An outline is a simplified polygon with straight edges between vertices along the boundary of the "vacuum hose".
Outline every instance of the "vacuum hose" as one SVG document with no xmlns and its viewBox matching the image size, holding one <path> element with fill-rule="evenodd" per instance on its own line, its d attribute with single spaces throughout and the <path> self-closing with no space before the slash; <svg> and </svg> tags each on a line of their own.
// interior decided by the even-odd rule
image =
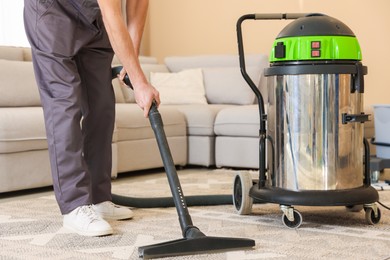
<svg viewBox="0 0 390 260">
<path fill-rule="evenodd" d="M 145 198 L 140 198 L 123 196 L 114 194 L 112 194 L 112 201 L 116 204 L 125 206 L 129 207 L 142 208 L 150 208 L 171 207 L 175 207 L 174 201 L 172 197 Z M 233 204 L 232 195 L 200 195 L 198 196 L 186 196 L 186 200 L 187 206 L 201 206 L 224 205 L 229 205 Z"/>
</svg>

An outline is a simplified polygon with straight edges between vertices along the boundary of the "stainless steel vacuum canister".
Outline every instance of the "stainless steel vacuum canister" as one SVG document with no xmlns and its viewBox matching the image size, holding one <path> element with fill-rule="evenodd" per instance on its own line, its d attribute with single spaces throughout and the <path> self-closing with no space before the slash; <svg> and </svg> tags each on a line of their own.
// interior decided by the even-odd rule
<svg viewBox="0 0 390 260">
<path fill-rule="evenodd" d="M 316 14 L 298 19 L 288 25 L 276 38 L 270 57 L 271 65 L 264 71 L 268 81 L 268 93 L 265 98 L 268 103 L 267 114 L 267 162 L 268 166 L 267 177 L 268 185 L 279 188 L 296 191 L 305 190 L 339 190 L 355 188 L 363 185 L 364 173 L 364 166 L 363 123 L 369 117 L 363 113 L 363 94 L 364 90 L 363 77 L 367 70 L 361 63 L 361 53 L 359 45 L 353 33 L 345 24 L 328 16 Z"/>
</svg>

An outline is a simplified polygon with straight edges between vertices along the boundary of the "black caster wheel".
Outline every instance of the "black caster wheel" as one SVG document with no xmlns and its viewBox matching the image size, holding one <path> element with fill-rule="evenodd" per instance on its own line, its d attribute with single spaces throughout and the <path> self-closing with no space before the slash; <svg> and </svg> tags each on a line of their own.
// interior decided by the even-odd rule
<svg viewBox="0 0 390 260">
<path fill-rule="evenodd" d="M 253 185 L 251 174 L 248 172 L 238 172 L 235 177 L 234 179 L 233 190 L 233 202 L 236 212 L 241 215 L 247 215 L 251 213 L 253 203 L 253 199 L 249 196 L 249 193 L 250 189 Z"/>
<path fill-rule="evenodd" d="M 292 221 L 290 221 L 286 215 L 287 214 L 283 214 L 282 219 L 283 224 L 287 227 L 290 228 L 297 228 L 301 225 L 303 220 L 302 216 L 300 212 L 296 210 L 293 211 L 294 220 Z"/>
<path fill-rule="evenodd" d="M 365 216 L 367 223 L 371 225 L 378 224 L 380 222 L 381 216 L 381 212 L 379 208 L 377 208 L 377 214 L 375 214 L 375 212 L 373 208 L 366 208 L 365 211 Z"/>
</svg>

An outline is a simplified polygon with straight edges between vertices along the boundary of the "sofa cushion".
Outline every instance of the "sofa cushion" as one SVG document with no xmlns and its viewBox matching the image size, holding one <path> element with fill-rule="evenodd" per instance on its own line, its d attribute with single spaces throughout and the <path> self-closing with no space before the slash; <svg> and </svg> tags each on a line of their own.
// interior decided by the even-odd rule
<svg viewBox="0 0 390 260">
<path fill-rule="evenodd" d="M 150 81 L 153 86 L 159 91 L 160 95 L 161 104 L 208 104 L 205 95 L 205 90 L 203 82 L 203 74 L 201 69 L 188 69 L 190 70 L 185 70 L 175 73 L 169 73 L 151 72 Z"/>
<path fill-rule="evenodd" d="M 47 148 L 46 134 L 44 124 L 43 111 L 41 107 L 19 107 L 17 108 L 0 108 L 0 153 L 6 153 L 26 151 L 45 149 Z"/>
<path fill-rule="evenodd" d="M 214 125 L 215 119 L 219 111 L 232 105 L 220 105 L 214 104 L 210 105 L 198 104 L 189 104 L 187 105 L 167 105 L 163 107 L 170 107 L 175 109 L 179 111 L 184 114 L 187 126 L 187 131 L 188 135 L 193 136 L 214 136 Z"/>
<path fill-rule="evenodd" d="M 3 107 L 34 106 L 40 106 L 41 104 L 38 89 L 35 78 L 32 62 L 14 61 L 4 60 L 0 60 L 0 76 L 1 80 L 0 89 L 0 106 Z"/>
<path fill-rule="evenodd" d="M 169 71 L 165 64 L 141 64 L 141 67 L 144 74 L 149 82 L 150 82 L 151 77 L 151 73 L 154 72 L 158 72 L 165 73 L 169 72 Z"/>
<path fill-rule="evenodd" d="M 10 60 L 19 61 L 23 61 L 24 57 L 23 49 L 18 47 L 4 46 L 0 46 L 0 59 Z"/>
<path fill-rule="evenodd" d="M 250 137 L 257 137 L 259 133 L 260 123 L 258 105 L 249 105 L 247 106 L 243 106 L 229 107 L 224 109 L 219 112 L 215 120 L 215 128 L 214 128 L 216 136 L 227 136 Z"/>
<path fill-rule="evenodd" d="M 213 104 L 225 104 L 248 105 L 254 103 L 255 95 L 241 75 L 240 69 L 236 67 L 214 67 L 212 68 L 203 68 L 203 72 L 206 92 L 208 103 Z M 247 73 L 255 83 L 259 82 L 261 73 L 261 67 L 247 67 Z"/>
<path fill-rule="evenodd" d="M 259 139 L 254 137 L 222 136 L 217 136 L 215 143 L 215 163 L 217 167 L 227 167 L 240 168 L 259 169 Z"/>
<path fill-rule="evenodd" d="M 145 118 L 141 109 L 137 104 L 116 104 L 116 117 L 117 139 L 119 141 L 139 140 L 155 138 L 155 136 L 149 122 L 148 118 Z M 185 119 L 183 114 L 177 110 L 167 107 L 160 106 L 159 110 L 164 124 L 164 130 L 167 137 L 176 136 L 186 136 L 186 124 Z"/>
<path fill-rule="evenodd" d="M 117 78 L 116 78 L 112 80 L 112 84 L 115 96 L 115 102 L 118 103 L 125 103 L 125 98 L 122 89 L 122 85 L 119 79 Z"/>
<path fill-rule="evenodd" d="M 201 55 L 199 56 L 174 56 L 165 58 L 165 62 L 168 68 L 172 72 L 176 72 L 187 69 L 194 68 L 202 68 L 204 75 L 206 94 L 207 99 L 209 103 L 241 104 L 239 105 L 253 104 L 255 97 L 248 85 L 243 79 L 240 72 L 239 59 L 238 55 Z M 246 69 L 253 82 L 262 90 L 266 89 L 263 77 L 263 70 L 268 64 L 268 59 L 267 55 L 259 54 L 253 54 L 251 55 L 246 55 L 245 58 Z"/>
</svg>

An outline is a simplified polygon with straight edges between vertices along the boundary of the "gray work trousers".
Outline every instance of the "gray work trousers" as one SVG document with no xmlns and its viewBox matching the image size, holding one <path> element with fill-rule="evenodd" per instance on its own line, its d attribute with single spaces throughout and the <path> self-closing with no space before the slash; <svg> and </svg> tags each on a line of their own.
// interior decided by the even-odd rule
<svg viewBox="0 0 390 260">
<path fill-rule="evenodd" d="M 111 64 L 113 56 L 113 51 L 103 24 L 101 14 L 96 0 L 25 0 L 24 18 L 25 22 L 25 28 L 32 50 L 34 69 L 44 113 L 54 190 L 56 198 L 62 214 L 66 214 L 81 205 L 95 204 L 105 201 L 111 201 L 111 177 L 112 152 L 111 148 L 115 117 L 115 99 L 111 81 Z"/>
</svg>

